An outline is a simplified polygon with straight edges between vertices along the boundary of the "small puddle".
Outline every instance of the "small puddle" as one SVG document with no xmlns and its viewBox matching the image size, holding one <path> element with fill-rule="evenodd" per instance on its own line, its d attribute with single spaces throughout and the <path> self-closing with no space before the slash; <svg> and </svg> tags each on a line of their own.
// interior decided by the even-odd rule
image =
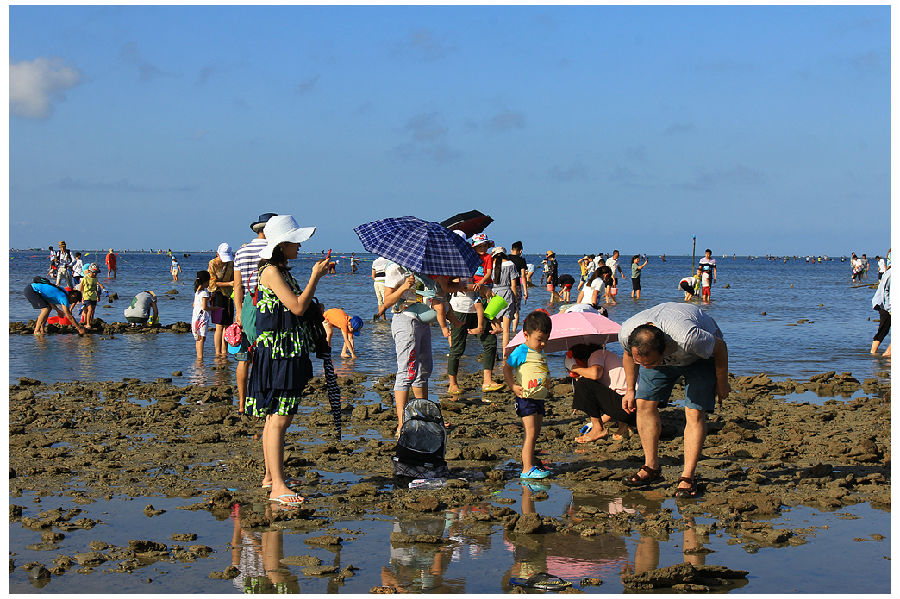
<svg viewBox="0 0 900 599">
<path fill-rule="evenodd" d="M 835 400 L 841 402 L 858 399 L 868 395 L 861 389 L 851 393 L 835 395 L 822 396 L 811 390 L 798 393 L 793 393 L 782 395 L 775 395 L 786 402 L 793 403 L 807 403 L 817 405 L 823 405 L 829 400 Z"/>
</svg>

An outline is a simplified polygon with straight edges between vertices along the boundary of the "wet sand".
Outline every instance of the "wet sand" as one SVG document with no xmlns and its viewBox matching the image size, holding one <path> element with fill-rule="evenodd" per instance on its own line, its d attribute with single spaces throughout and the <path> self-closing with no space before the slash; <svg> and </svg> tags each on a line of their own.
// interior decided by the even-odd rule
<svg viewBox="0 0 900 599">
<path fill-rule="evenodd" d="M 481 394 L 480 373 L 459 378 L 464 393 L 457 401 L 442 393 L 447 381 L 432 380 L 432 395 L 439 394 L 445 419 L 452 423 L 446 456 L 453 476 L 466 479 L 432 491 L 395 488 L 391 460 L 396 422 L 391 397 L 392 376 L 368 379 L 360 373 L 340 380 L 345 404 L 343 441 L 335 441 L 323 378 L 314 378 L 286 441 L 285 472 L 304 481 L 297 490 L 308 499 L 302 508 L 259 512 L 248 508 L 268 496 L 260 487 L 263 470 L 260 443 L 261 421 L 236 415 L 233 386 L 180 386 L 172 379 L 46 384 L 25 377 L 10 387 L 10 523 L 41 532 L 47 561 L 18 563 L 12 546 L 10 570 L 24 569 L 34 581 L 94 570 L 130 572 L 160 561 L 203 559 L 212 548 L 194 543 L 185 530 L 160 531 L 161 538 L 183 533 L 174 543 L 142 538 L 117 546 L 105 540 L 100 521 L 71 510 L 54 509 L 29 516 L 34 510 L 15 503 L 23 493 L 66 496 L 80 504 L 120 496 L 151 499 L 155 496 L 185 498 L 184 505 L 224 518 L 239 504 L 241 526 L 250 530 L 280 529 L 316 533 L 307 543 L 341 543 L 334 526 L 370 515 L 439 514 L 445 510 L 492 502 L 492 494 L 518 475 L 522 425 L 510 405 L 508 392 Z M 859 503 L 890 510 L 890 389 L 873 378 L 859 382 L 849 374 L 823 373 L 804 381 L 774 381 L 765 375 L 732 378 L 732 394 L 709 420 L 709 434 L 698 470 L 703 493 L 696 499 L 678 500 L 680 515 L 708 518 L 704 531 L 717 531 L 749 547 L 802 545 L 814 530 L 775 528 L 769 520 L 788 508 L 801 505 L 828 511 Z M 622 494 L 622 480 L 644 463 L 637 433 L 622 441 L 605 440 L 581 446 L 573 441 L 586 417 L 571 415 L 571 383 L 555 378 L 539 445 L 554 474 L 552 481 L 579 494 Z M 495 505 L 490 510 L 471 511 L 461 525 L 475 530 L 496 526 L 523 536 L 556 533 L 580 540 L 606 534 L 684 530 L 685 520 L 669 511 L 611 514 L 586 505 L 562 517 L 538 516 Z M 681 470 L 683 410 L 673 406 L 662 411 L 661 453 L 664 482 L 636 492 L 670 498 Z M 729 586 L 735 574 L 682 570 L 672 572 L 659 570 L 624 582 L 629 588 L 691 590 Z M 95 533 L 90 552 L 62 556 L 51 549 L 74 528 Z M 821 405 L 787 402 L 779 396 L 810 391 L 829 398 Z M 390 542 L 431 544 L 445 541 L 420 535 Z M 356 473 L 360 482 L 341 482 L 328 473 Z M 352 570 L 320 573 L 335 578 L 353 576 Z M 209 575 L 228 578 L 238 574 L 227 569 Z M 149 505 L 143 514 L 152 518 L 158 510 Z M 677 386 L 672 400 L 684 396 Z"/>
</svg>

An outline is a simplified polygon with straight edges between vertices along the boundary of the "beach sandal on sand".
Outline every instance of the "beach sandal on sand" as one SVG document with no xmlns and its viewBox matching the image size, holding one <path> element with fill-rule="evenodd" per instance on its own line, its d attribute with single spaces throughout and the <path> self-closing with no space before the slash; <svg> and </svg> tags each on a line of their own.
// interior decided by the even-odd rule
<svg viewBox="0 0 900 599">
<path fill-rule="evenodd" d="M 487 386 L 482 386 L 483 392 L 495 392 L 503 389 L 504 385 L 501 383 L 494 383 Z"/>
<path fill-rule="evenodd" d="M 696 482 L 696 478 L 680 477 L 678 481 L 679 484 L 683 482 L 688 483 L 691 487 L 685 488 L 677 487 L 674 494 L 674 497 L 679 498 L 692 498 L 696 497 L 699 491 L 698 486 Z"/>
<path fill-rule="evenodd" d="M 463 389 L 458 388 L 454 390 L 448 390 L 447 393 L 452 396 L 460 395 L 463 393 Z"/>
<path fill-rule="evenodd" d="M 637 472 L 623 481 L 626 486 L 635 488 L 647 486 L 655 482 L 663 480 L 661 469 L 653 469 L 648 466 L 643 465 Z M 641 477 L 640 474 L 641 470 L 647 473 L 647 477 Z"/>
<path fill-rule="evenodd" d="M 509 581 L 512 585 L 543 590 L 556 591 L 570 587 L 573 584 L 558 577 L 545 572 L 539 572 L 527 578 L 522 578 L 512 577 Z"/>
<path fill-rule="evenodd" d="M 298 505 L 302 504 L 305 500 L 305 498 L 299 495 L 293 493 L 281 495 L 275 498 L 270 498 L 269 501 L 284 505 Z"/>
</svg>

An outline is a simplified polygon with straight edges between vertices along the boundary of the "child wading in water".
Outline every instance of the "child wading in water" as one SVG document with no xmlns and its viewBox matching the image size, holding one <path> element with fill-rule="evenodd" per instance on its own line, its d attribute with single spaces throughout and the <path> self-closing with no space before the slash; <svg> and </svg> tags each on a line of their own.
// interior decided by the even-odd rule
<svg viewBox="0 0 900 599">
<path fill-rule="evenodd" d="M 642 269 L 647 265 L 648 261 L 645 256 L 643 264 L 639 264 L 640 260 L 640 255 L 633 255 L 631 262 L 631 279 L 633 287 L 631 297 L 635 299 L 640 299 L 641 286 L 641 282 L 640 278 Z"/>
<path fill-rule="evenodd" d="M 195 340 L 197 359 L 202 361 L 203 353 L 203 346 L 210 321 L 210 315 L 208 309 L 208 305 L 209 293 L 207 289 L 210 282 L 210 273 L 206 270 L 202 271 L 198 271 L 194 284 L 194 290 L 195 292 L 191 322 L 192 332 Z"/>
<path fill-rule="evenodd" d="M 96 276 L 99 272 L 99 268 L 96 264 L 92 263 L 83 271 L 83 277 L 79 285 L 79 291 L 81 291 L 84 304 L 84 313 L 83 320 L 86 330 L 91 330 L 91 324 L 99 297 L 99 289 L 103 289 Z"/>
<path fill-rule="evenodd" d="M 545 409 L 545 400 L 548 395 L 549 370 L 546 357 L 542 351 L 551 334 L 552 322 L 548 314 L 543 311 L 534 311 L 527 316 L 523 325 L 525 343 L 515 348 L 504 363 L 503 371 L 505 380 L 516 396 L 516 414 L 523 419 L 524 439 L 522 447 L 522 469 L 521 478 L 530 479 L 546 478 L 550 475 L 549 471 L 539 466 L 540 462 L 535 456 L 536 440 L 540 432 Z"/>
</svg>

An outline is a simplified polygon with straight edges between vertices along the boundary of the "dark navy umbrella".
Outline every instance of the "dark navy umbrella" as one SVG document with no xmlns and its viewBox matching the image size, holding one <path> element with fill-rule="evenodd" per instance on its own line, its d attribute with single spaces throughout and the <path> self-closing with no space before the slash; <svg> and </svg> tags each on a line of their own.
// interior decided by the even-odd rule
<svg viewBox="0 0 900 599">
<path fill-rule="evenodd" d="M 455 277 L 471 277 L 482 263 L 480 258 L 465 239 L 438 223 L 430 222 L 411 216 L 389 218 L 358 225 L 354 230 L 366 251 L 376 254 L 394 262 L 412 271 L 432 275 L 443 275 Z"/>
</svg>

